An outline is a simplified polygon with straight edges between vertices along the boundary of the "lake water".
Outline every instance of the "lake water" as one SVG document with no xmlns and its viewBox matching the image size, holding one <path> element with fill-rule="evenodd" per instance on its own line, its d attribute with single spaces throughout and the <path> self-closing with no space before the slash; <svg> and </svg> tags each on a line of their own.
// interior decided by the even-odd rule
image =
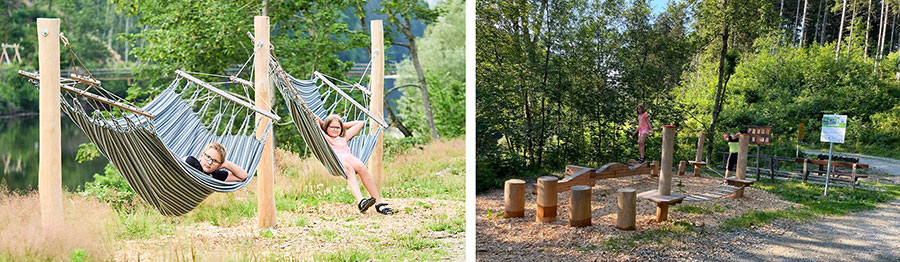
<svg viewBox="0 0 900 262">
<path fill-rule="evenodd" d="M 36 189 L 38 185 L 39 161 L 39 120 L 37 116 L 31 117 L 7 118 L 0 118 L 0 180 L 5 182 L 7 189 L 19 192 L 26 192 Z M 93 174 L 98 173 L 102 174 L 108 160 L 101 155 L 93 160 L 79 163 L 74 159 L 80 144 L 90 142 L 78 127 L 62 113 L 61 128 L 62 186 L 69 191 L 74 191 L 77 187 L 82 186 L 87 182 L 93 181 Z"/>
</svg>

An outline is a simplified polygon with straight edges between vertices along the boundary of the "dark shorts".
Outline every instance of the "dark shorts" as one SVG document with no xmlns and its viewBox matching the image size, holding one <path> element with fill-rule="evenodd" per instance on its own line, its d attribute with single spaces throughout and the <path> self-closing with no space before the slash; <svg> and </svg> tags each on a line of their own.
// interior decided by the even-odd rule
<svg viewBox="0 0 900 262">
<path fill-rule="evenodd" d="M 736 169 L 736 165 L 737 161 L 738 153 L 729 153 L 727 162 L 726 166 L 727 170 L 735 171 Z"/>
</svg>

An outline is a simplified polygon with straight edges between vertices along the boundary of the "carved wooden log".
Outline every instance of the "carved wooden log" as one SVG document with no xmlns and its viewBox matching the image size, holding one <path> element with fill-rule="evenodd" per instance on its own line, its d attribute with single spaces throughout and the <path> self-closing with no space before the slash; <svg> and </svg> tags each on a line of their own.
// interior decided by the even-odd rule
<svg viewBox="0 0 900 262">
<path fill-rule="evenodd" d="M 505 218 L 524 217 L 525 193 L 525 181 L 518 179 L 510 179 L 505 182 L 504 201 L 505 199 Z"/>
<path fill-rule="evenodd" d="M 617 191 L 618 199 L 618 204 L 616 228 L 623 230 L 636 230 L 636 190 L 633 188 L 622 188 Z"/>
<path fill-rule="evenodd" d="M 570 219 L 569 226 L 578 227 L 590 226 L 592 217 L 591 208 L 591 187 L 580 185 L 572 187 L 570 197 Z"/>
<path fill-rule="evenodd" d="M 541 223 L 548 223 L 556 219 L 558 202 L 557 197 L 558 194 L 557 189 L 557 178 L 552 176 L 543 176 L 538 178 L 537 183 L 537 199 L 536 218 L 536 222 Z"/>
</svg>

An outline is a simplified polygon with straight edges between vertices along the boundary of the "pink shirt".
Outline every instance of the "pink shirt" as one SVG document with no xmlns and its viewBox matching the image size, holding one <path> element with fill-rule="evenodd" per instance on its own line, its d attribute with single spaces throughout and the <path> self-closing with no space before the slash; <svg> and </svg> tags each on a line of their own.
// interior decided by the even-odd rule
<svg viewBox="0 0 900 262">
<path fill-rule="evenodd" d="M 332 137 L 325 135 L 325 139 L 331 146 L 338 157 L 342 161 L 347 157 L 352 155 L 351 151 L 348 145 L 348 141 L 346 138 L 338 136 L 339 137 Z"/>
<path fill-rule="evenodd" d="M 652 130 L 651 129 L 649 121 L 649 114 L 645 112 L 641 114 L 640 114 L 638 118 L 639 118 L 639 124 L 638 129 L 639 133 L 648 133 Z"/>
</svg>

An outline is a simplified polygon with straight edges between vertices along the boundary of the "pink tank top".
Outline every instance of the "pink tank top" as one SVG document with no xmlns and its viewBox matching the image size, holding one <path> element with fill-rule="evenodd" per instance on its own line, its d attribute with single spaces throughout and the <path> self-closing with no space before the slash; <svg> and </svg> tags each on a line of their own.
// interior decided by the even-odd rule
<svg viewBox="0 0 900 262">
<path fill-rule="evenodd" d="M 348 140 L 345 138 L 340 136 L 336 137 L 325 136 L 326 140 L 332 147 L 336 154 L 351 154 L 350 149 L 348 145 Z"/>
<path fill-rule="evenodd" d="M 649 120 L 649 114 L 645 112 L 639 115 L 639 125 L 638 130 L 640 131 L 649 133 L 651 130 Z"/>
</svg>

